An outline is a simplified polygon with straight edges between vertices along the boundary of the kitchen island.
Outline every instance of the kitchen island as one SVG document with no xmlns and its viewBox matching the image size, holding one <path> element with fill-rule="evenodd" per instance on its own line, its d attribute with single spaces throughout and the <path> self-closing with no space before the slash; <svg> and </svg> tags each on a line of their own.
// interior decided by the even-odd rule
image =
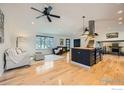
<svg viewBox="0 0 124 93">
<path fill-rule="evenodd" d="M 100 48 L 81 48 L 77 47 L 79 48 L 72 48 L 71 51 L 71 58 L 72 62 L 76 63 L 80 65 L 89 66 L 91 66 L 97 63 L 102 60 L 102 53 Z"/>
</svg>

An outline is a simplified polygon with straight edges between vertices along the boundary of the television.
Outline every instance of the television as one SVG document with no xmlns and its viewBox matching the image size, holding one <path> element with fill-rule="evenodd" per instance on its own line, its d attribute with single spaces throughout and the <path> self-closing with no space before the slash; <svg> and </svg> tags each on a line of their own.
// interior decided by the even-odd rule
<svg viewBox="0 0 124 93">
<path fill-rule="evenodd" d="M 74 39 L 74 47 L 80 47 L 80 44 L 81 40 L 79 39 Z"/>
</svg>

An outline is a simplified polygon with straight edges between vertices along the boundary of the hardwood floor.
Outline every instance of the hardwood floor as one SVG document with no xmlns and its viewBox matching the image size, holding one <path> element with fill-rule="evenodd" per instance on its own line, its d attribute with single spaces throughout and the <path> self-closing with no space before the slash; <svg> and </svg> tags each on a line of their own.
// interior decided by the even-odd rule
<svg viewBox="0 0 124 93">
<path fill-rule="evenodd" d="M 0 85 L 124 85 L 124 57 L 120 56 L 120 57 L 113 55 L 104 55 L 103 60 L 97 64 L 93 66 L 89 69 L 85 68 L 66 62 L 66 57 L 63 58 L 63 59 L 53 62 L 53 68 L 50 68 L 46 70 L 43 72 L 38 71 L 38 67 L 39 68 L 44 65 L 44 63 L 39 61 L 35 63 L 29 67 L 25 67 L 13 70 L 8 71 L 1 77 L 0 78 Z"/>
</svg>

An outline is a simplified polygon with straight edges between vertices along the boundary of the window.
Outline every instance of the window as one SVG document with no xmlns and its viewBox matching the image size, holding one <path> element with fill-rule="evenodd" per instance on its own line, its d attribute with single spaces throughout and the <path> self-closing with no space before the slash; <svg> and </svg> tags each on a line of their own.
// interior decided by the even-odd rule
<svg viewBox="0 0 124 93">
<path fill-rule="evenodd" d="M 36 49 L 45 49 L 52 48 L 53 47 L 54 39 L 53 37 L 46 36 L 36 35 Z"/>
</svg>

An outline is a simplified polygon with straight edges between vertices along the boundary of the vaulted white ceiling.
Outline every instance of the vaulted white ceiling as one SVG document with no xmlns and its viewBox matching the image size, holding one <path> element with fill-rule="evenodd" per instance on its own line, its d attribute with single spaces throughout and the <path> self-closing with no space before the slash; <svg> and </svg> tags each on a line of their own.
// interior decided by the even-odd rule
<svg viewBox="0 0 124 93">
<path fill-rule="evenodd" d="M 124 31 L 124 20 L 122 20 L 123 24 L 119 25 L 118 22 L 118 18 L 121 17 L 124 19 L 124 13 L 120 14 L 116 13 L 120 10 L 123 10 L 124 12 L 124 4 L 83 4 L 85 3 L 79 4 L 61 4 L 48 4 L 46 5 L 50 5 L 54 8 L 53 9 L 51 12 L 52 14 L 56 14 L 61 16 L 61 18 L 60 19 L 54 18 L 52 18 L 53 23 L 48 22 L 48 21 L 45 16 L 39 19 L 34 18 L 40 15 L 40 13 L 36 11 L 30 9 L 30 7 L 35 7 L 35 8 L 43 10 L 45 4 L 0 4 L 0 6 L 4 8 L 5 16 L 5 17 L 9 17 L 8 20 L 11 21 L 11 26 L 20 28 L 24 28 L 27 30 L 40 32 L 44 33 L 55 34 L 68 35 L 72 35 L 80 33 L 82 33 L 82 29 L 83 23 L 82 16 L 86 16 L 85 23 L 87 27 L 88 23 L 88 20 L 95 20 L 96 22 L 96 32 L 104 31 L 108 30 L 119 30 Z M 33 25 L 30 23 L 34 22 L 34 24 Z"/>
</svg>

